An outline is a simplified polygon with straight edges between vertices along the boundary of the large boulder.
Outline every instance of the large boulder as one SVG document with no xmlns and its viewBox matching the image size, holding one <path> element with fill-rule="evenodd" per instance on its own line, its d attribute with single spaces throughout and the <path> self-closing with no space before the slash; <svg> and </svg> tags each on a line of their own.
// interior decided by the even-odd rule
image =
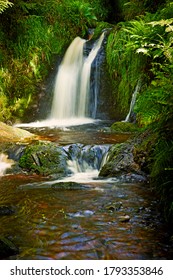
<svg viewBox="0 0 173 280">
<path fill-rule="evenodd" d="M 4 142 L 8 143 L 17 142 L 27 142 L 32 140 L 37 137 L 33 134 L 25 130 L 15 127 L 4 124 L 6 123 L 0 122 L 0 143 L 4 143 Z"/>
<path fill-rule="evenodd" d="M 67 166 L 66 162 L 67 158 L 67 155 L 63 148 L 58 146 L 54 143 L 41 141 L 37 141 L 34 145 L 34 143 L 27 145 L 23 151 L 23 153 L 19 160 L 19 166 L 28 172 L 47 176 L 48 175 L 54 175 L 57 177 L 65 176 L 67 173 Z"/>
<path fill-rule="evenodd" d="M 124 143 L 120 144 L 113 145 L 108 154 L 108 159 L 105 165 L 100 170 L 99 176 L 104 177 L 116 177 L 125 179 L 126 181 L 130 179 L 133 181 L 144 181 L 148 180 L 148 171 L 147 167 L 149 162 L 150 156 L 150 149 L 153 147 L 150 144 L 150 148 L 147 148 L 150 143 L 148 139 L 147 133 L 143 133 L 132 139 Z M 145 141 L 147 144 L 144 145 Z"/>
</svg>

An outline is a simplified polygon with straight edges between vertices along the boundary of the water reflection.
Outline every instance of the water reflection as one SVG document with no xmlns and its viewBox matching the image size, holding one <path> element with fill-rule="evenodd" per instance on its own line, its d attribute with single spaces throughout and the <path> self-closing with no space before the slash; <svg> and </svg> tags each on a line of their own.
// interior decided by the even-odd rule
<svg viewBox="0 0 173 280">
<path fill-rule="evenodd" d="M 20 254 L 12 258 L 23 259 L 130 259 L 162 259 L 171 258 L 171 253 L 169 248 L 163 241 L 164 234 L 159 219 L 156 207 L 156 202 L 152 198 L 150 191 L 145 189 L 148 186 L 129 184 L 117 184 L 119 183 L 108 184 L 96 182 L 87 189 L 67 190 L 47 188 L 43 189 L 36 188 L 20 189 L 18 185 L 38 180 L 39 185 L 40 177 L 23 178 L 19 178 L 12 176 L 1 177 L 0 203 L 13 206 L 15 210 L 15 214 L 10 216 L 5 216 L 0 218 L 1 234 L 13 240 L 20 249 Z M 121 221 L 119 217 L 124 215 L 129 215 L 129 221 L 125 222 Z"/>
</svg>

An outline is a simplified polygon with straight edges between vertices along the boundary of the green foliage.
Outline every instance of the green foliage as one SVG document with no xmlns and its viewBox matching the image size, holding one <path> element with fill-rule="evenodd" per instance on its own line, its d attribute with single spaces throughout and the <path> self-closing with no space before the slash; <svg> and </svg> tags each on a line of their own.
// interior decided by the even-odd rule
<svg viewBox="0 0 173 280">
<path fill-rule="evenodd" d="M 114 26 L 112 24 L 105 22 L 97 22 L 96 28 L 94 29 L 94 33 L 92 38 L 95 39 L 97 39 L 102 33 L 104 29 L 112 29 Z"/>
<path fill-rule="evenodd" d="M 66 12 L 69 18 L 71 19 L 72 25 L 76 25 L 80 27 L 81 27 L 82 35 L 83 37 L 86 34 L 88 27 L 94 26 L 97 19 L 92 8 L 89 3 L 85 3 L 80 1 L 72 1 L 71 3 L 70 1 L 66 7 Z"/>
<path fill-rule="evenodd" d="M 121 24 L 111 32 L 108 38 L 106 53 L 110 76 L 111 75 L 114 88 L 114 96 L 118 105 L 116 109 L 122 113 L 122 117 L 123 119 L 128 112 L 131 100 L 131 98 L 137 84 L 143 73 L 147 59 L 142 56 L 137 54 L 130 49 L 126 47 L 127 42 L 129 42 L 129 34 L 125 30 L 125 24 Z"/>
<path fill-rule="evenodd" d="M 137 101 L 135 107 L 135 112 L 137 116 L 137 120 L 139 125 L 144 127 L 148 126 L 156 133 L 157 137 L 155 141 L 155 149 L 151 149 L 151 160 L 149 160 L 149 167 L 153 183 L 157 190 L 164 207 L 165 218 L 169 219 L 173 217 L 173 179 L 172 175 L 173 149 L 173 96 L 172 94 L 173 82 L 173 17 L 171 8 L 173 1 L 167 1 L 167 4 L 155 14 L 146 13 L 145 15 L 124 23 L 119 24 L 109 35 L 107 47 L 107 59 L 110 75 L 114 84 L 114 91 L 118 106 L 125 112 L 129 106 L 131 98 L 131 94 L 139 78 L 142 82 L 142 86 L 137 96 Z"/>
<path fill-rule="evenodd" d="M 14 4 L 7 0 L 0 0 L 0 13 L 5 12 L 3 11 Z"/>
<path fill-rule="evenodd" d="M 156 144 L 154 154 L 154 163 L 152 167 L 151 177 L 152 179 L 153 185 L 157 187 L 157 191 L 159 195 L 161 204 L 163 205 L 163 207 L 165 219 L 171 221 L 173 217 L 173 183 L 173 139 L 171 140 L 166 137 L 162 135 L 158 135 L 160 136 Z"/>
<path fill-rule="evenodd" d="M 0 23 L 0 60 L 4 73 L 6 73 L 6 80 L 0 71 L 0 80 L 4 84 L 0 84 L 1 91 L 3 96 L 2 101 L 5 97 L 6 102 L 3 102 L 3 114 L 0 114 L 0 120 L 9 119 L 22 118 L 26 108 L 36 101 L 38 89 L 48 73 L 57 55 L 61 55 L 75 36 L 86 36 L 88 27 L 93 27 L 96 23 L 97 18 L 95 14 L 103 8 L 103 2 L 99 0 L 92 1 L 48 0 L 50 1 L 38 0 L 25 1 L 14 0 L 11 9 L 7 9 L 2 15 L 2 19 Z M 10 84 L 8 81 L 7 76 L 10 78 Z M 105 16 L 97 16 L 101 19 Z M 5 118 L 1 116 L 5 114 Z M 106 8 L 104 8 L 105 15 Z"/>
<path fill-rule="evenodd" d="M 114 131 L 122 133 L 125 132 L 130 133 L 139 132 L 141 130 L 136 124 L 128 122 L 116 122 L 111 126 L 111 130 Z"/>
</svg>

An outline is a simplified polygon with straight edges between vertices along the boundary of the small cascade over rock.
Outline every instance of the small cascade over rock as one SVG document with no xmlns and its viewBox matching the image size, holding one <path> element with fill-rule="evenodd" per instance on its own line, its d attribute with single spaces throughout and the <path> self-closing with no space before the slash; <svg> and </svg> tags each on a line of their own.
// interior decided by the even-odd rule
<svg viewBox="0 0 173 280">
<path fill-rule="evenodd" d="M 71 172 L 74 173 L 86 172 L 95 170 L 99 171 L 105 162 L 105 161 L 110 145 L 87 145 L 77 144 L 74 144 L 66 146 L 64 148 L 68 156 L 68 165 Z"/>
</svg>

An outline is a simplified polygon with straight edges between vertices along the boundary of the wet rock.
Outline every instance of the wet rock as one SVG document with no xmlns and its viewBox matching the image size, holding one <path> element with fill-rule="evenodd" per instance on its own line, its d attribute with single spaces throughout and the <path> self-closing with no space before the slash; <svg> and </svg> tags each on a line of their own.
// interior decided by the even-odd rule
<svg viewBox="0 0 173 280">
<path fill-rule="evenodd" d="M 148 176 L 146 175 L 142 175 L 131 173 L 127 173 L 129 174 L 124 174 L 120 176 L 119 175 L 119 180 L 122 182 L 131 183 L 135 182 L 136 183 L 148 182 Z"/>
<path fill-rule="evenodd" d="M 120 222 L 128 222 L 130 220 L 130 216 L 126 215 L 122 216 L 119 216 L 118 218 Z"/>
<path fill-rule="evenodd" d="M 11 215 L 15 213 L 14 209 L 12 207 L 6 206 L 0 206 L 0 216 L 5 216 L 3 215 L 7 216 L 5 215 Z"/>
<path fill-rule="evenodd" d="M 140 182 L 147 181 L 147 177 L 145 173 L 141 170 L 141 167 L 138 161 L 135 160 L 134 152 L 135 150 L 135 145 L 137 145 L 143 140 L 136 138 L 125 143 L 113 145 L 108 154 L 108 160 L 105 165 L 101 168 L 99 175 L 99 176 L 104 177 L 116 177 L 118 176 L 120 180 L 127 182 Z"/>
<path fill-rule="evenodd" d="M 19 249 L 8 239 L 4 237 L 0 236 L 0 257 L 1 259 L 5 259 L 13 255 L 15 255 L 19 253 Z"/>
<path fill-rule="evenodd" d="M 113 203 L 108 203 L 107 206 L 106 204 L 104 208 L 109 211 L 113 212 L 114 211 L 119 211 L 122 207 L 122 202 L 115 202 Z"/>
<path fill-rule="evenodd" d="M 88 217 L 93 215 L 94 213 L 94 211 L 89 210 L 86 210 L 82 211 L 78 211 L 74 213 L 69 213 L 66 215 L 72 218 L 75 217 L 80 217 L 78 218 L 83 217 Z"/>
<path fill-rule="evenodd" d="M 91 187 L 89 187 L 89 186 L 74 182 L 59 182 L 52 184 L 52 186 L 51 187 L 56 190 L 85 190 Z"/>
<path fill-rule="evenodd" d="M 54 143 L 37 141 L 36 143 L 28 145 L 24 150 L 22 155 L 19 160 L 19 166 L 28 172 L 47 176 L 48 175 L 54 175 L 54 177 L 59 177 L 59 175 L 65 176 L 68 173 L 66 165 L 67 156 L 64 150 L 60 147 L 59 147 Z"/>
<path fill-rule="evenodd" d="M 1 143 L 7 142 L 5 143 L 20 142 L 29 142 L 36 138 L 37 137 L 33 134 L 25 130 L 11 126 L 4 124 L 6 123 L 0 122 L 0 143 L 3 142 Z"/>
</svg>

